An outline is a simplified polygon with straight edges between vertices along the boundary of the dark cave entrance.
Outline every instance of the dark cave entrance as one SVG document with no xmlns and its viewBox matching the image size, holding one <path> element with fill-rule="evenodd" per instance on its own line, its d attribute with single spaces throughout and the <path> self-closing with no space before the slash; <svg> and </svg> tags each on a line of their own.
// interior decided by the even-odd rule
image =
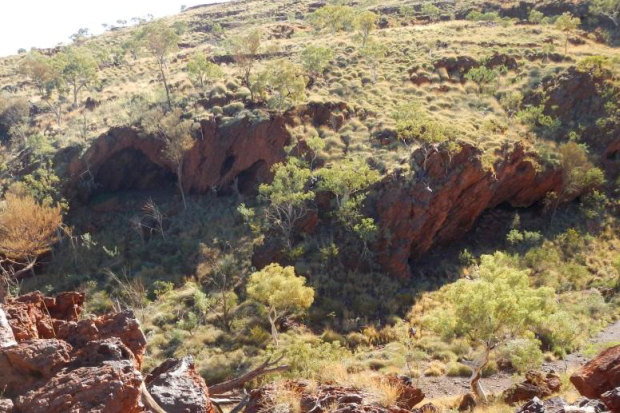
<svg viewBox="0 0 620 413">
<path fill-rule="evenodd" d="M 262 160 L 256 162 L 249 168 L 241 172 L 237 177 L 237 181 L 239 192 L 245 195 L 258 195 L 258 185 L 266 180 L 269 169 L 266 162 Z"/>
<path fill-rule="evenodd" d="M 103 163 L 97 170 L 94 177 L 95 187 L 91 196 L 99 194 L 133 190 L 152 190 L 172 187 L 176 182 L 176 175 L 168 169 L 153 162 L 141 151 L 133 148 L 126 148 L 115 154 Z"/>
</svg>

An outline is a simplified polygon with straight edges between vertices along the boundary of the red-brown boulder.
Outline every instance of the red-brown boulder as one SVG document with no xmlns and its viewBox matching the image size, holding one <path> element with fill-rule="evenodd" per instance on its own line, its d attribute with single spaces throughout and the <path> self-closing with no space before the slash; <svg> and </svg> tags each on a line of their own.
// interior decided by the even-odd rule
<svg viewBox="0 0 620 413">
<path fill-rule="evenodd" d="M 613 390 L 620 385 L 620 345 L 606 349 L 572 375 L 570 379 L 573 384 L 583 396 L 593 399 L 599 399 L 603 393 Z"/>
<path fill-rule="evenodd" d="M 94 412 L 119 413 L 138 413 L 143 411 L 140 401 L 140 387 L 142 383 L 142 377 L 131 360 L 116 362 L 109 362 L 99 367 L 83 367 L 68 371 L 59 373 L 41 387 L 17 398 L 15 405 L 19 413 L 71 413 Z"/>
<path fill-rule="evenodd" d="M 55 298 L 43 296 L 40 292 L 36 291 L 8 301 L 4 306 L 7 319 L 12 328 L 16 341 L 21 341 L 41 338 L 47 339 L 56 337 L 54 325 L 77 320 L 82 311 L 84 294 L 75 292 L 61 293 Z"/>
<path fill-rule="evenodd" d="M 14 397 L 39 385 L 69 363 L 70 359 L 71 345 L 61 340 L 52 339 L 48 340 L 42 338 L 23 342 L 11 347 L 0 349 L 0 388 L 5 396 Z"/>
<path fill-rule="evenodd" d="M 91 319 L 81 320 L 77 322 L 64 323 L 58 326 L 57 332 L 57 336 L 67 341 L 77 348 L 81 348 L 89 342 L 113 337 L 117 337 L 130 349 L 136 360 L 138 369 L 142 364 L 142 360 L 146 347 L 146 339 L 141 329 L 138 321 L 132 312 L 127 310 L 119 313 L 107 314 L 97 318 Z"/>
<path fill-rule="evenodd" d="M 516 384 L 505 391 L 502 396 L 505 402 L 509 404 L 513 404 L 530 400 L 536 397 L 541 398 L 545 398 L 560 391 L 561 385 L 561 379 L 556 373 L 549 373 L 545 374 L 537 371 L 527 371 L 525 381 Z"/>
<path fill-rule="evenodd" d="M 614 389 L 604 393 L 601 395 L 601 399 L 605 405 L 610 411 L 615 413 L 620 412 L 620 386 Z"/>
</svg>

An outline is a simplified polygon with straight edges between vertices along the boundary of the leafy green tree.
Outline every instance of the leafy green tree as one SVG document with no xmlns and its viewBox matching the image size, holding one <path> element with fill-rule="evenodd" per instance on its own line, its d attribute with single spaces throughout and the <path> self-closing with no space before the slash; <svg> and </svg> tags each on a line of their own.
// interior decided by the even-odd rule
<svg viewBox="0 0 620 413">
<path fill-rule="evenodd" d="M 559 195 L 558 202 L 567 202 L 584 193 L 597 188 L 604 184 L 605 181 L 604 174 L 600 169 L 595 167 L 589 159 L 587 148 L 583 145 L 571 141 L 561 145 L 558 150 L 560 155 L 563 181 L 562 191 Z"/>
<path fill-rule="evenodd" d="M 317 76 L 321 75 L 326 70 L 329 65 L 329 63 L 334 57 L 332 49 L 319 46 L 309 45 L 303 50 L 301 57 L 302 63 L 305 70 L 312 75 Z"/>
<path fill-rule="evenodd" d="M 579 18 L 573 16 L 570 12 L 566 12 L 556 19 L 555 24 L 555 28 L 565 33 L 565 55 L 567 54 L 568 40 L 571 32 L 577 29 L 581 22 Z"/>
<path fill-rule="evenodd" d="M 490 353 L 500 345 L 517 338 L 532 338 L 532 331 L 555 312 L 555 295 L 553 290 L 547 287 L 531 288 L 527 270 L 520 270 L 512 266 L 509 257 L 501 253 L 491 255 L 484 255 L 473 279 L 463 279 L 443 287 L 437 294 L 437 301 L 442 303 L 427 313 L 423 320 L 424 324 L 434 331 L 444 336 L 456 336 L 465 338 L 473 344 L 481 345 L 482 356 L 475 366 L 470 381 L 472 391 L 481 401 L 486 402 L 487 397 L 480 381 L 482 369 L 488 364 Z"/>
<path fill-rule="evenodd" d="M 421 11 L 421 13 L 426 16 L 428 16 L 431 20 L 432 21 L 436 21 L 440 18 L 441 14 L 441 9 L 429 2 L 422 4 Z"/>
<path fill-rule="evenodd" d="M 340 5 L 326 5 L 313 12 L 308 18 L 312 26 L 318 31 L 328 28 L 333 33 L 340 31 L 350 31 L 354 28 L 355 22 L 355 11 L 352 7 Z"/>
<path fill-rule="evenodd" d="M 465 78 L 472 81 L 478 85 L 480 91 L 484 91 L 485 85 L 489 85 L 497 80 L 499 75 L 498 71 L 494 69 L 490 69 L 483 65 L 479 66 L 470 70 L 465 74 Z"/>
<path fill-rule="evenodd" d="M 182 120 L 182 111 L 178 108 L 166 114 L 159 110 L 155 109 L 144 115 L 142 123 L 146 131 L 157 135 L 164 143 L 163 153 L 174 165 L 176 169 L 177 181 L 177 185 L 181 195 L 184 208 L 187 208 L 184 186 L 183 185 L 183 167 L 186 152 L 194 146 L 195 142 L 193 135 L 193 122 L 190 120 Z"/>
<path fill-rule="evenodd" d="M 202 91 L 204 90 L 206 83 L 222 78 L 223 72 L 221 68 L 216 64 L 209 61 L 204 53 L 198 53 L 187 63 L 187 70 L 194 84 L 199 85 Z"/>
<path fill-rule="evenodd" d="M 365 217 L 362 213 L 362 206 L 366 196 L 366 190 L 381 178 L 378 171 L 374 170 L 361 158 L 354 158 L 340 161 L 327 168 L 320 169 L 317 174 L 319 178 L 318 190 L 330 192 L 334 195 L 337 207 L 335 215 L 346 229 L 356 234 L 362 242 L 362 256 L 366 256 L 369 252 L 368 245 L 375 237 L 377 228 L 373 218 Z"/>
<path fill-rule="evenodd" d="M 62 108 L 67 99 L 66 96 L 67 92 L 66 83 L 62 75 L 66 62 L 61 53 L 54 58 L 48 57 L 36 52 L 32 52 L 25 58 L 20 67 L 20 71 L 34 83 L 40 94 L 42 101 L 46 103 L 51 111 L 55 114 L 57 124 L 60 125 L 62 121 Z"/>
<path fill-rule="evenodd" d="M 297 311 L 309 308 L 312 304 L 314 300 L 314 289 L 305 285 L 306 281 L 304 277 L 296 275 L 293 267 L 289 266 L 284 268 L 279 265 L 274 263 L 251 275 L 246 288 L 249 297 L 264 305 L 268 311 L 268 319 L 271 326 L 271 331 L 274 342 L 277 347 L 278 343 L 278 333 L 276 324 L 282 317 Z"/>
<path fill-rule="evenodd" d="M 310 162 L 310 169 L 314 169 L 314 164 L 317 158 L 320 151 L 324 149 L 326 145 L 325 142 L 318 134 L 306 139 L 306 143 L 312 152 L 313 152 L 311 161 Z"/>
<path fill-rule="evenodd" d="M 617 30 L 620 26 L 620 0 L 593 0 L 590 6 L 593 12 L 605 17 L 610 18 Z"/>
<path fill-rule="evenodd" d="M 292 158 L 286 163 L 275 164 L 273 168 L 274 176 L 273 181 L 268 184 L 260 184 L 259 191 L 261 197 L 268 202 L 265 211 L 265 216 L 270 226 L 277 228 L 281 233 L 288 248 L 292 250 L 292 237 L 296 224 L 305 217 L 308 211 L 308 202 L 314 199 L 315 194 L 307 188 L 312 174 L 309 168 L 296 158 Z"/>
<path fill-rule="evenodd" d="M 355 21 L 355 26 L 359 31 L 361 36 L 362 42 L 362 47 L 365 47 L 369 37 L 371 33 L 375 30 L 378 19 L 378 15 L 370 11 L 364 11 L 358 15 Z"/>
<path fill-rule="evenodd" d="M 337 207 L 340 211 L 354 198 L 380 179 L 380 175 L 378 171 L 371 169 L 367 162 L 361 158 L 349 158 L 334 163 L 329 167 L 320 169 L 317 174 L 320 179 L 318 185 L 318 189 L 322 191 L 327 191 L 334 194 Z"/>
<path fill-rule="evenodd" d="M 258 28 L 250 32 L 232 39 L 231 46 L 231 52 L 236 62 L 242 70 L 243 74 L 243 80 L 245 85 L 250 88 L 251 86 L 250 80 L 253 68 L 256 62 L 258 53 L 260 49 L 262 33 Z"/>
<path fill-rule="evenodd" d="M 287 108 L 292 104 L 296 103 L 302 100 L 306 97 L 306 92 L 307 79 L 301 67 L 285 60 L 279 60 L 269 63 L 266 68 L 253 79 L 252 84 L 252 94 L 267 98 L 267 92 L 270 92 L 269 105 L 274 108 L 279 110 L 283 110 Z"/>
<path fill-rule="evenodd" d="M 159 21 L 148 24 L 138 35 L 138 36 L 145 48 L 155 57 L 158 64 L 159 72 L 167 97 L 168 108 L 171 109 L 172 105 L 169 86 L 166 75 L 167 65 L 167 58 L 169 54 L 178 50 L 179 37 L 174 29 L 169 27 L 162 21 Z"/>
<path fill-rule="evenodd" d="M 545 17 L 543 13 L 535 9 L 532 9 L 529 14 L 528 17 L 528 22 L 532 23 L 533 24 L 541 24 L 544 18 Z"/>
<path fill-rule="evenodd" d="M 30 79 L 34 84 L 42 96 L 46 93 L 50 86 L 50 84 L 60 77 L 60 75 L 54 66 L 52 61 L 49 57 L 45 56 L 38 52 L 34 51 L 28 54 L 22 61 L 20 65 L 20 72 Z"/>
<path fill-rule="evenodd" d="M 377 71 L 380 64 L 382 60 L 385 56 L 387 52 L 387 47 L 383 44 L 376 41 L 369 40 L 366 44 L 360 51 L 360 54 L 366 59 L 368 64 L 370 68 L 373 83 L 377 83 Z"/>
<path fill-rule="evenodd" d="M 62 63 L 62 75 L 64 79 L 71 88 L 73 93 L 73 106 L 75 109 L 78 105 L 78 100 L 79 92 L 84 88 L 88 87 L 94 83 L 97 79 L 98 64 L 90 51 L 84 48 L 76 48 L 72 47 L 63 52 L 58 58 Z"/>
</svg>

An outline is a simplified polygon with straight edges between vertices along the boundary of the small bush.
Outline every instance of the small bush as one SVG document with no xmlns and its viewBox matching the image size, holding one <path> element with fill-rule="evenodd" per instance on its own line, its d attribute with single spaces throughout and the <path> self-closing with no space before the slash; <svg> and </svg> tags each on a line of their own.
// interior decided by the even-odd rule
<svg viewBox="0 0 620 413">
<path fill-rule="evenodd" d="M 472 369 L 468 366 L 461 363 L 455 362 L 451 362 L 447 364 L 446 375 L 450 377 L 469 377 L 472 373 Z"/>
</svg>

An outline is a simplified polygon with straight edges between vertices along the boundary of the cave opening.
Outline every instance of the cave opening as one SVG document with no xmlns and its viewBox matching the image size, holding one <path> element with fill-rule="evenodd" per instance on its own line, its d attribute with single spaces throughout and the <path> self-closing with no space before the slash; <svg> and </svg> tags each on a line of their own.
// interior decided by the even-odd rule
<svg viewBox="0 0 620 413">
<path fill-rule="evenodd" d="M 146 190 L 167 189 L 173 187 L 176 182 L 176 175 L 166 167 L 157 164 L 151 161 L 142 151 L 132 148 L 127 148 L 118 152 L 104 162 L 96 171 L 94 176 L 95 188 L 91 196 L 100 194 L 134 190 Z"/>
<path fill-rule="evenodd" d="M 263 160 L 259 160 L 247 169 L 241 172 L 237 177 L 237 181 L 239 192 L 245 195 L 258 195 L 258 187 L 260 183 L 265 181 L 267 177 L 268 169 L 267 163 Z"/>
</svg>

